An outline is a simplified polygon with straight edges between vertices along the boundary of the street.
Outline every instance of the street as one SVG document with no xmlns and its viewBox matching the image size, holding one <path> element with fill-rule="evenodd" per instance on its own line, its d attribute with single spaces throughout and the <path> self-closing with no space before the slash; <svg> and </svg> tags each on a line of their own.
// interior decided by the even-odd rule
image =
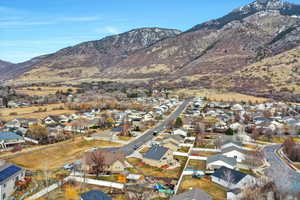
<svg viewBox="0 0 300 200">
<path fill-rule="evenodd" d="M 106 149 L 107 150 L 115 152 L 122 152 L 127 156 L 133 153 L 135 150 L 155 137 L 153 134 L 154 132 L 158 132 L 158 133 L 164 130 L 166 126 L 169 122 L 174 120 L 181 114 L 188 104 L 189 104 L 190 100 L 185 100 L 169 117 L 162 122 L 161 122 L 155 127 L 151 129 L 146 132 L 140 137 L 126 145 L 118 148 L 114 148 Z"/>
<path fill-rule="evenodd" d="M 285 192 L 299 193 L 300 189 L 300 173 L 297 172 L 290 168 L 275 152 L 280 149 L 281 145 L 277 144 L 279 145 L 275 145 L 264 147 L 263 152 L 267 161 L 271 166 L 269 168 L 265 169 L 265 174 L 275 182 L 277 186 L 280 191 Z"/>
</svg>

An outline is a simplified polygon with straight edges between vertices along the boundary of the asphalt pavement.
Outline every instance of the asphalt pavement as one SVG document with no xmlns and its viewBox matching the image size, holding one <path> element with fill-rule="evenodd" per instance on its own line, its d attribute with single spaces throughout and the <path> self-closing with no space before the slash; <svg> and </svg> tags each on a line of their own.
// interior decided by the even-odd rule
<svg viewBox="0 0 300 200">
<path fill-rule="evenodd" d="M 122 152 L 127 156 L 131 154 L 137 149 L 139 148 L 146 143 L 151 140 L 155 137 L 153 134 L 155 132 L 162 132 L 166 127 L 166 126 L 169 122 L 174 120 L 180 115 L 190 102 L 190 100 L 185 100 L 182 104 L 177 107 L 175 111 L 168 116 L 167 119 L 166 119 L 158 124 L 153 128 L 147 131 L 141 136 L 135 140 L 124 146 L 120 147 L 106 149 L 106 150 L 114 152 Z"/>
<path fill-rule="evenodd" d="M 273 146 L 268 146 L 263 149 L 264 154 L 267 161 L 270 165 L 270 167 L 266 168 L 264 171 L 266 175 L 274 181 L 278 188 L 281 192 L 296 193 L 296 194 L 300 192 L 300 173 L 296 171 L 289 167 L 287 163 L 280 158 L 276 153 L 276 151 L 280 149 L 281 145 L 271 145 Z"/>
</svg>

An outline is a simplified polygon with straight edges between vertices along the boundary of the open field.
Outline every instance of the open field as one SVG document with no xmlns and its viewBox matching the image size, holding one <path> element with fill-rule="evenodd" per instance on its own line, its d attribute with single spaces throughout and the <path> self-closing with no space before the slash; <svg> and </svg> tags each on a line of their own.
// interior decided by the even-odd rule
<svg viewBox="0 0 300 200">
<path fill-rule="evenodd" d="M 286 138 L 280 137 L 276 137 L 272 138 L 271 140 L 269 140 L 266 138 L 261 138 L 257 141 L 258 143 L 261 142 L 265 142 L 276 143 L 280 144 L 285 143 L 283 142 L 287 139 Z M 296 143 L 300 143 L 300 138 L 298 137 L 293 137 L 293 138 Z"/>
<path fill-rule="evenodd" d="M 138 170 L 136 171 L 138 171 L 144 175 L 151 176 L 160 177 L 177 178 L 179 177 L 182 170 L 181 167 L 180 167 L 173 169 L 164 169 L 150 166 L 142 162 L 142 160 L 137 158 L 129 158 L 126 160 Z"/>
<path fill-rule="evenodd" d="M 6 120 L 12 120 L 16 118 L 39 118 L 41 119 L 46 117 L 50 115 L 72 114 L 76 112 L 72 110 L 69 110 L 64 107 L 64 104 L 48 104 L 50 105 L 40 106 L 34 106 L 18 108 L 7 109 L 9 108 L 0 109 L 0 115 L 1 113 L 0 120 L 8 121 Z M 43 112 L 36 112 L 40 109 L 47 109 L 47 111 Z M 59 108 L 61 107 L 65 108 L 64 110 L 55 110 Z M 14 113 L 13 115 L 11 114 Z"/>
<path fill-rule="evenodd" d="M 182 89 L 177 91 L 176 90 L 176 94 L 181 95 L 198 96 L 205 97 L 211 100 L 216 101 L 221 101 L 236 102 L 240 102 L 245 101 L 243 102 L 248 102 L 250 101 L 254 103 L 257 102 L 262 103 L 260 102 L 264 102 L 268 99 L 246 95 L 238 93 L 222 91 L 210 90 L 205 89 L 199 90 L 186 89 Z"/>
<path fill-rule="evenodd" d="M 193 155 L 197 156 L 208 157 L 218 154 L 217 152 L 212 152 L 198 151 L 193 151 L 192 154 Z"/>
<path fill-rule="evenodd" d="M 46 87 L 42 86 L 40 87 L 26 87 L 17 89 L 16 92 L 21 94 L 25 94 L 31 96 L 44 96 L 52 94 L 54 94 L 58 91 L 68 92 L 68 89 L 72 89 L 73 93 L 74 92 L 78 89 L 77 88 L 71 87 Z"/>
<path fill-rule="evenodd" d="M 87 141 L 81 138 L 76 138 L 76 141 L 70 140 L 62 144 L 58 144 L 42 150 L 38 150 L 33 152 L 28 153 L 9 159 L 9 161 L 17 164 L 28 169 L 35 170 L 42 170 L 46 168 L 54 170 L 59 168 L 63 166 L 64 164 L 75 161 L 77 159 L 81 159 L 84 153 L 84 151 L 89 149 L 93 147 L 101 147 L 120 146 L 120 144 L 110 142 L 106 141 Z"/>
<path fill-rule="evenodd" d="M 189 190 L 192 188 L 199 188 L 206 192 L 213 197 L 214 200 L 221 200 L 226 199 L 226 190 L 220 186 L 211 182 L 211 181 L 205 178 L 199 179 L 192 178 L 191 176 L 186 176 L 184 177 L 179 189 L 180 192 L 184 192 Z"/>
</svg>

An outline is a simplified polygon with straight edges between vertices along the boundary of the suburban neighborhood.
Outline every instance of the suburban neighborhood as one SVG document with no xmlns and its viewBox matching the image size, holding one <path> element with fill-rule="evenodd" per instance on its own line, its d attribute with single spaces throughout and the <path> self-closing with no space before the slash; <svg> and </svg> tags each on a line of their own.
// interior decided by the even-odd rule
<svg viewBox="0 0 300 200">
<path fill-rule="evenodd" d="M 116 96 L 106 94 L 99 99 L 94 95 L 83 103 L 63 103 L 62 107 L 69 107 L 77 111 L 68 114 L 64 113 L 57 115 L 52 114 L 33 117 L 29 116 L 13 117 L 2 115 L 0 134 L 1 154 L 1 199 L 141 199 L 244 199 L 249 196 L 260 199 L 277 198 L 297 198 L 300 190 L 300 159 L 299 155 L 300 129 L 300 105 L 273 101 L 256 102 L 211 100 L 205 97 L 183 97 L 163 90 L 153 92 L 152 96 L 139 94 L 133 97 L 116 98 Z M 22 103 L 15 107 L 2 108 L 2 110 L 18 109 L 22 110 L 29 106 Z M 69 93 L 66 98 L 77 98 L 77 93 Z"/>
</svg>

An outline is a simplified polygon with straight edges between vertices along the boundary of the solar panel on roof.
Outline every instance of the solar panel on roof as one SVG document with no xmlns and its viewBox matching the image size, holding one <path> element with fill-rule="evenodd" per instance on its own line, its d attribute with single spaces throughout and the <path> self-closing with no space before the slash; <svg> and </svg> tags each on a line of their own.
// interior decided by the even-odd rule
<svg viewBox="0 0 300 200">
<path fill-rule="evenodd" d="M 21 168 L 17 166 L 13 165 L 10 166 L 6 168 L 1 171 L 0 172 L 0 182 L 4 181 L 4 180 L 13 175 L 17 172 L 21 170 Z"/>
</svg>

